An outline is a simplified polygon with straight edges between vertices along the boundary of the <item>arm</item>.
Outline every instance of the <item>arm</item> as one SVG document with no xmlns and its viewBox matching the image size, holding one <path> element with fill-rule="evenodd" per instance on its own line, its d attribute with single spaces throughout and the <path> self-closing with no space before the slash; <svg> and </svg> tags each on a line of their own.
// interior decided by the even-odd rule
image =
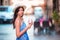
<svg viewBox="0 0 60 40">
<path fill-rule="evenodd" d="M 40 19 L 40 27 L 43 27 L 43 19 Z"/>
<path fill-rule="evenodd" d="M 49 25 L 51 28 L 52 25 L 50 21 L 49 20 Z"/>
<path fill-rule="evenodd" d="M 29 28 L 30 26 L 31 28 L 31 24 L 28 25 L 24 30 L 20 31 L 21 23 L 21 21 L 20 20 L 16 20 L 15 22 L 16 32 L 16 36 L 19 37 L 25 33 Z"/>
</svg>

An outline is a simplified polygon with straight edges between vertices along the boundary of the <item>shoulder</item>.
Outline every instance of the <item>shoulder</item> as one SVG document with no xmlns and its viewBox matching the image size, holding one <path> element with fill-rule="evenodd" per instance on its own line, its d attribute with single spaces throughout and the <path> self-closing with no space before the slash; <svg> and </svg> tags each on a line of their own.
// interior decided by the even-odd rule
<svg viewBox="0 0 60 40">
<path fill-rule="evenodd" d="M 17 18 L 16 17 L 15 24 L 20 24 L 21 22 L 21 20 Z"/>
<path fill-rule="evenodd" d="M 19 20 L 20 19 L 16 18 L 15 23 L 19 22 Z"/>
<path fill-rule="evenodd" d="M 15 27 L 18 28 L 21 26 L 21 23 L 19 19 L 17 18 L 16 17 L 15 23 Z"/>
</svg>

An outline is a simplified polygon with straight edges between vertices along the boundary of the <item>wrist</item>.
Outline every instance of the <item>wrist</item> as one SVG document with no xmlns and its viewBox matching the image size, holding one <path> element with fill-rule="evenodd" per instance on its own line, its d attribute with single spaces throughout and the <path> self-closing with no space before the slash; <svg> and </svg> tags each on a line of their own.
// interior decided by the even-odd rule
<svg viewBox="0 0 60 40">
<path fill-rule="evenodd" d="M 29 27 L 29 26 L 27 26 L 26 28 L 28 31 Z"/>
</svg>

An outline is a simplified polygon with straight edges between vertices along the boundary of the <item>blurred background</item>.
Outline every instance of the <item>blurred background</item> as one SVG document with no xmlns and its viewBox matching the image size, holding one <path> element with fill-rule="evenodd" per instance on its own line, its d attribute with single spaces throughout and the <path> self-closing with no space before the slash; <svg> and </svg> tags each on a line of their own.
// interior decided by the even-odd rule
<svg viewBox="0 0 60 40">
<path fill-rule="evenodd" d="M 25 9 L 23 19 L 24 17 L 24 22 L 25 22 L 27 26 L 28 22 L 28 20 L 32 19 L 34 23 L 31 28 L 31 29 L 28 30 L 29 39 L 32 40 L 60 40 L 60 0 L 0 0 L 0 40 L 16 40 L 16 32 L 14 28 L 13 30 L 13 26 L 12 22 L 15 8 L 19 6 L 23 6 Z"/>
</svg>

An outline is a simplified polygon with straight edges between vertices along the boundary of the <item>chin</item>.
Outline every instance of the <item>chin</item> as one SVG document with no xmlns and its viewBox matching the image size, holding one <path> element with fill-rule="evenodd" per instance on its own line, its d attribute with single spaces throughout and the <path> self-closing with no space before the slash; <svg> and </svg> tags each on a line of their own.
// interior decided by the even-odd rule
<svg viewBox="0 0 60 40">
<path fill-rule="evenodd" d="M 23 17 L 23 16 L 24 15 L 20 16 Z"/>
</svg>

